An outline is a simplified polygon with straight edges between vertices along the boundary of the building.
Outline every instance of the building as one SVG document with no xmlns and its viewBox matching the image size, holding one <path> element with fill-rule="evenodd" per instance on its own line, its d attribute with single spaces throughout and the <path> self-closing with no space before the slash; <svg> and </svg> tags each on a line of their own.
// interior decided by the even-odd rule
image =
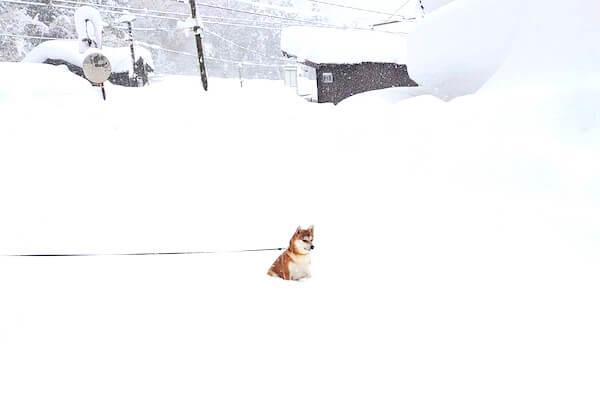
<svg viewBox="0 0 600 400">
<path fill-rule="evenodd" d="M 109 78 L 110 83 L 126 86 L 138 86 L 147 84 L 149 81 L 149 74 L 154 71 L 153 61 L 149 51 L 139 46 L 135 47 L 136 62 L 134 66 L 132 62 L 131 51 L 129 47 L 114 48 L 103 46 L 101 52 L 110 60 L 112 72 Z M 45 63 L 55 65 L 64 65 L 72 72 L 83 77 L 82 63 L 86 53 L 79 52 L 79 41 L 75 40 L 60 39 L 58 40 L 50 40 L 42 43 L 31 50 L 25 57 L 23 62 Z M 133 80 L 132 76 L 137 76 L 138 80 L 137 82 Z"/>
<path fill-rule="evenodd" d="M 335 104 L 352 95 L 368 91 L 393 87 L 411 87 L 417 85 L 409 76 L 406 64 L 406 34 L 375 31 L 304 27 L 291 27 L 283 30 L 282 35 L 281 48 L 283 55 L 297 61 L 296 75 L 297 93 L 308 100 L 321 103 L 330 102 Z"/>
</svg>

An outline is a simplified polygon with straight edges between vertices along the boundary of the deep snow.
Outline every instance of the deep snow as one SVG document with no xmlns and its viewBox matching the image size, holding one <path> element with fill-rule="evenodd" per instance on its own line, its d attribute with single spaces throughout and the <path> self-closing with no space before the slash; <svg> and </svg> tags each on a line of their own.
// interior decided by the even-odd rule
<svg viewBox="0 0 600 400">
<path fill-rule="evenodd" d="M 432 92 L 443 98 L 450 98 L 473 93 L 485 86 L 501 90 L 508 88 L 536 85 L 537 90 L 561 86 L 573 87 L 578 86 L 597 89 L 599 85 L 597 72 L 600 67 L 600 54 L 597 50 L 597 44 L 600 40 L 600 32 L 596 16 L 600 14 L 600 3 L 588 0 L 575 0 L 567 2 L 550 2 L 543 0 L 520 1 L 516 0 L 497 1 L 493 0 L 455 0 L 427 15 L 408 38 L 408 67 L 411 77 Z"/>
<path fill-rule="evenodd" d="M 0 366 L 2 398 L 236 398 L 240 397 L 285 398 L 432 398 L 443 396 L 469 398 L 594 397 L 590 379 L 597 374 L 598 324 L 596 317 L 599 225 L 598 124 L 582 130 L 563 119 L 563 125 L 546 124 L 515 112 L 510 120 L 468 98 L 447 104 L 426 95 L 395 104 L 379 103 L 376 109 L 325 105 L 308 104 L 275 82 L 250 82 L 241 90 L 235 81 L 212 80 L 210 92 L 204 94 L 196 77 L 169 77 L 146 88 L 107 87 L 109 101 L 103 104 L 96 89 L 73 85 L 73 95 L 12 96 L 2 104 L 3 126 L 0 149 L 3 195 L 0 201 L 2 252 L 193 250 L 283 246 L 297 224 L 315 223 L 314 279 L 297 285 L 268 278 L 265 273 L 276 254 L 60 259 L 0 259 Z M 553 116 L 541 101 L 535 115 Z"/>
<path fill-rule="evenodd" d="M 238 82 L 214 79 L 205 94 L 197 77 L 166 77 L 145 88 L 107 87 L 108 101 L 102 103 L 99 92 L 63 69 L 44 65 L 0 64 L 0 253 L 232 249 L 283 246 L 297 224 L 316 224 L 313 279 L 301 283 L 277 281 L 264 275 L 276 253 L 227 254 L 195 256 L 46 259 L 0 258 L 0 398 L 131 399 L 335 398 L 597 399 L 599 360 L 598 279 L 600 228 L 600 124 L 597 87 L 576 79 L 561 85 L 528 85 L 516 79 L 492 80 L 478 93 L 446 102 L 428 94 L 410 98 L 398 90 L 364 94 L 335 106 L 305 103 L 279 82 L 249 81 L 240 90 Z"/>
<path fill-rule="evenodd" d="M 296 26 L 283 29 L 281 35 L 281 49 L 292 56 L 296 57 L 301 61 L 307 60 L 316 63 L 326 64 L 331 63 L 337 64 L 350 63 L 373 62 L 406 64 L 406 34 L 361 30 L 344 30 L 329 28 L 320 28 Z"/>
</svg>

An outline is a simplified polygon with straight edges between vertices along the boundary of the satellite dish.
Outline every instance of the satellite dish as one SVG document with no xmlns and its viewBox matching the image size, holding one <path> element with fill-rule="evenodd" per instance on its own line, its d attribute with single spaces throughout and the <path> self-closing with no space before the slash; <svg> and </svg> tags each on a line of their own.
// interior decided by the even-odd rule
<svg viewBox="0 0 600 400">
<path fill-rule="evenodd" d="M 101 53 L 97 52 L 90 53 L 84 58 L 82 66 L 84 75 L 92 84 L 99 85 L 106 81 L 110 77 L 111 71 L 111 65 L 109 60 L 106 56 Z"/>
</svg>

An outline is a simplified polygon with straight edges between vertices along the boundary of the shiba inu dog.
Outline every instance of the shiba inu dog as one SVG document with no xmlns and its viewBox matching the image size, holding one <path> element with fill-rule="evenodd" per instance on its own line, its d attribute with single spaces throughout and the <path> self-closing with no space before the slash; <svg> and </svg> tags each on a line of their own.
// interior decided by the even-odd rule
<svg viewBox="0 0 600 400">
<path fill-rule="evenodd" d="M 314 249 L 313 240 L 314 228 L 312 225 L 306 229 L 303 229 L 299 226 L 290 240 L 289 246 L 275 261 L 269 270 L 268 275 L 281 278 L 285 280 L 298 280 L 311 277 L 310 268 L 311 260 L 310 251 Z"/>
</svg>

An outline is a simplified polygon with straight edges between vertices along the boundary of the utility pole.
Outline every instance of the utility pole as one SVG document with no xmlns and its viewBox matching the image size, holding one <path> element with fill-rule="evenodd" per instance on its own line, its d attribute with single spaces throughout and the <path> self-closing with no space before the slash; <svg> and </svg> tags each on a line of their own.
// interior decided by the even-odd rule
<svg viewBox="0 0 600 400">
<path fill-rule="evenodd" d="M 132 28 L 132 24 L 135 20 L 135 16 L 128 14 L 124 14 L 118 21 L 127 25 L 128 37 L 130 44 L 130 50 L 132 61 L 132 81 L 136 87 L 139 86 L 139 79 L 138 74 L 136 70 L 136 61 L 134 49 L 134 41 Z"/>
<path fill-rule="evenodd" d="M 208 82 L 204 59 L 202 43 L 201 34 L 201 28 L 198 24 L 195 0 L 189 0 L 191 11 L 192 18 L 194 23 L 193 30 L 196 42 L 199 66 L 202 83 L 204 90 L 207 91 L 208 86 Z"/>
<path fill-rule="evenodd" d="M 423 16 L 425 16 L 425 8 L 423 4 L 422 0 L 419 0 L 419 3 Z"/>
<path fill-rule="evenodd" d="M 128 32 L 130 44 L 130 49 L 132 61 L 133 75 L 133 81 L 135 84 L 135 86 L 139 86 L 138 75 L 136 69 L 136 61 L 134 49 L 134 42 L 132 28 L 132 23 L 133 22 L 129 21 L 127 22 L 128 28 Z"/>
</svg>

